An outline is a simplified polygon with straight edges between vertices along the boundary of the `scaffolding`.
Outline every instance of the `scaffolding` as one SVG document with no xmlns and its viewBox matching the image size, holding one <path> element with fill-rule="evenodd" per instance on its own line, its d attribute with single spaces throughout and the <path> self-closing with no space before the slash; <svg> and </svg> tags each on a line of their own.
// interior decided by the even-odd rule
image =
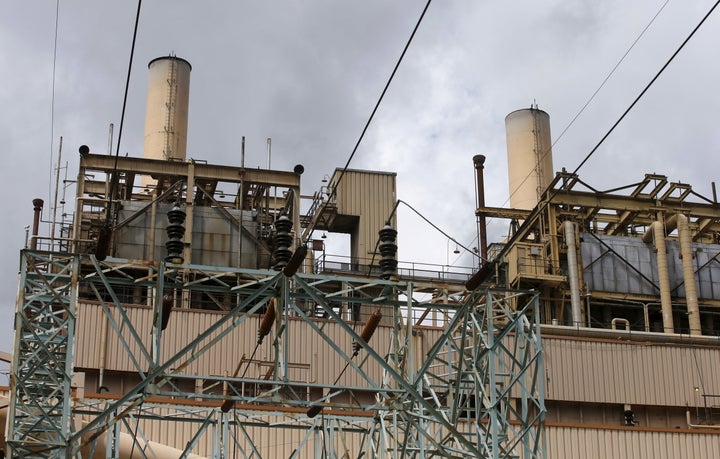
<svg viewBox="0 0 720 459">
<path fill-rule="evenodd" d="M 149 455 L 158 440 L 148 438 L 154 424 L 174 422 L 191 429 L 175 457 L 249 458 L 274 457 L 424 457 L 543 458 L 544 381 L 537 292 L 484 289 L 468 292 L 459 285 L 438 295 L 417 294 L 438 289 L 432 282 L 298 273 L 290 276 L 274 271 L 130 261 L 111 257 L 100 263 L 91 255 L 69 255 L 24 251 L 18 302 L 8 442 L 12 457 L 118 457 L 124 443 Z M 89 337 L 75 336 L 75 321 L 87 321 L 98 312 L 109 325 L 109 332 L 120 344 L 138 383 L 118 394 L 90 394 L 72 399 L 73 346 L 86 347 Z M 222 376 L 214 372 L 202 373 L 204 358 L 228 350 L 231 336 L 255 334 L 259 318 L 270 310 L 274 309 L 274 323 L 266 344 L 269 354 L 265 360 L 241 357 L 238 368 L 247 367 L 244 373 Z M 200 294 L 233 299 L 231 308 L 223 313 L 213 312 L 211 324 L 179 343 L 162 335 L 181 332 L 188 308 L 166 310 L 173 298 L 197 298 Z M 331 378 L 298 376 L 307 370 L 293 361 L 294 346 L 300 332 L 310 348 L 328 349 L 344 370 Z M 374 337 L 357 331 L 348 309 L 377 310 L 383 317 L 383 327 Z M 268 430 L 283 430 L 291 444 L 277 445 L 271 452 L 260 441 Z M 129 305 L 125 291 L 145 292 L 153 307 Z M 439 317 L 444 326 L 430 330 L 419 325 L 428 317 Z M 415 342 L 419 332 L 433 337 L 426 351 Z M 245 373 L 250 366 L 264 369 L 263 375 Z M 151 333 L 138 327 L 151 322 Z"/>
</svg>

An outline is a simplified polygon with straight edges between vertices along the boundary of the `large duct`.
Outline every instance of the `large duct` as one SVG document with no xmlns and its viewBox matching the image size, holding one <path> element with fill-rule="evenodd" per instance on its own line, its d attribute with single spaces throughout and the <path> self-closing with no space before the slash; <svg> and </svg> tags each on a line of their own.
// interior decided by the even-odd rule
<svg viewBox="0 0 720 459">
<path fill-rule="evenodd" d="M 571 325 L 577 327 L 583 325 L 580 292 L 579 274 L 575 228 L 575 223 L 566 220 L 563 224 L 565 239 L 567 247 L 567 266 L 571 300 Z"/>
<path fill-rule="evenodd" d="M 688 217 L 678 212 L 677 217 L 677 226 L 679 243 L 682 260 L 682 268 L 684 280 L 685 294 L 690 334 L 693 335 L 702 335 L 701 323 L 699 313 L 699 306 L 694 269 L 692 246 Z"/>
<path fill-rule="evenodd" d="M 643 239 L 646 242 L 650 242 L 651 237 L 655 245 L 657 263 L 662 315 L 664 333 L 674 333 L 674 325 L 672 311 L 672 300 L 670 284 L 665 236 L 663 223 L 659 221 L 655 221 L 650 226 L 650 231 L 648 231 Z"/>
<path fill-rule="evenodd" d="M 550 124 L 549 114 L 536 108 L 516 110 L 505 117 L 507 145 L 510 204 L 511 208 L 530 210 L 535 207 L 547 186 L 551 183 L 554 173 L 552 160 Z"/>
<path fill-rule="evenodd" d="M 189 96 L 189 89 L 191 66 L 188 61 L 174 56 L 167 56 L 154 59 L 148 65 L 149 70 L 143 157 L 153 159 L 167 159 L 185 160 L 186 154 Z"/>
</svg>

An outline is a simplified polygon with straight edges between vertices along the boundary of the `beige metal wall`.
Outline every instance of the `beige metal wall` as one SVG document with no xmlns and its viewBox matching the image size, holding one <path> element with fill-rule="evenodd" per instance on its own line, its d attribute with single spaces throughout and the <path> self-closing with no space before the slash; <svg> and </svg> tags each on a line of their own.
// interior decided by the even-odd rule
<svg viewBox="0 0 720 459">
<path fill-rule="evenodd" d="M 345 362 L 318 334 L 313 332 L 301 319 L 290 318 L 285 336 L 290 340 L 288 359 L 290 367 L 289 380 L 330 384 L 345 366 Z M 262 316 L 253 316 L 227 335 L 213 350 L 206 353 L 187 367 L 183 374 L 228 376 L 232 374 L 243 355 L 247 358 L 251 355 L 257 341 L 257 332 Z M 188 309 L 175 309 L 162 338 L 162 359 L 167 359 L 212 325 L 221 317 L 221 313 Z M 75 366 L 81 368 L 99 368 L 102 349 L 99 330 L 104 319 L 101 305 L 83 303 L 78 309 L 76 359 Z M 105 370 L 113 371 L 136 372 L 129 354 L 124 349 L 115 332 L 109 326 L 107 337 Z M 150 307 L 126 306 L 125 311 L 130 321 L 148 349 L 150 345 L 153 311 Z M 352 354 L 352 342 L 342 328 L 330 322 L 324 329 L 325 333 L 348 354 Z M 380 355 L 386 355 L 390 345 L 390 333 L 388 327 L 380 326 L 370 343 Z M 272 333 L 259 348 L 254 360 L 270 363 L 274 358 Z M 339 382 L 340 385 L 368 386 L 366 382 L 350 367 Z M 369 361 L 364 369 L 375 381 L 380 381 L 382 376 L 381 367 Z M 269 366 L 257 364 L 250 367 L 248 378 L 264 377 Z M 126 325 L 123 335 L 134 355 L 140 355 L 140 348 L 132 339 L 130 331 Z M 116 321 L 120 322 L 120 314 L 115 310 L 114 315 Z M 358 325 L 358 334 L 362 329 L 362 325 Z"/>
<path fill-rule="evenodd" d="M 351 236 L 351 256 L 359 258 L 371 258 L 378 239 L 378 231 L 384 226 L 392 211 L 396 201 L 396 174 L 384 172 L 350 170 L 346 171 L 337 187 L 336 201 L 338 213 L 342 215 L 360 216 L 357 229 Z M 336 171 L 331 181 L 331 185 L 337 180 L 340 171 Z M 397 229 L 395 215 L 390 225 Z"/>
<path fill-rule="evenodd" d="M 550 124 L 549 114 L 536 108 L 532 108 L 514 111 L 505 118 L 507 145 L 509 186 L 510 196 L 510 207 L 517 209 L 531 209 L 535 207 L 541 194 L 553 179 L 554 174 L 552 160 Z"/>
<path fill-rule="evenodd" d="M 546 399 L 584 402 L 676 406 L 696 406 L 698 394 L 693 388 L 698 387 L 704 394 L 720 394 L 720 346 L 671 345 L 652 343 L 594 341 L 545 336 L 543 340 L 545 366 L 547 374 Z"/>
<path fill-rule="evenodd" d="M 701 404 L 700 394 L 720 394 L 720 346 L 675 345 L 571 339 L 546 335 L 543 339 L 547 399 L 594 403 L 653 405 L 683 407 Z M 345 363 L 326 342 L 299 319 L 291 318 L 287 332 L 292 380 L 331 383 Z M 217 348 L 222 350 L 207 353 L 188 367 L 187 373 L 202 375 L 230 375 L 243 355 L 250 356 L 255 345 L 260 316 L 245 322 L 225 338 Z M 163 335 L 163 357 L 167 358 L 220 318 L 221 313 L 176 308 Z M 97 368 L 100 360 L 98 332 L 102 319 L 102 308 L 96 304 L 81 304 L 78 315 L 76 367 Z M 106 370 L 135 371 L 129 355 L 109 328 L 106 355 Z M 148 307 L 127 306 L 126 313 L 148 347 L 152 325 L 152 309 Z M 350 354 L 352 343 L 347 335 L 337 324 L 330 322 L 323 328 L 333 341 Z M 381 326 L 372 338 L 372 346 L 382 356 L 389 350 L 391 334 L 390 327 Z M 421 339 L 415 340 L 418 354 L 423 355 L 440 335 L 440 329 L 424 328 Z M 273 359 L 272 337 L 268 337 L 258 351 L 255 359 L 269 362 Z M 354 372 L 348 371 L 339 384 L 345 385 L 366 385 Z M 257 365 L 248 373 L 248 377 L 263 376 L 268 367 Z M 370 363 L 366 370 L 374 378 L 381 378 L 380 366 Z M 132 341 L 127 327 L 123 334 L 136 355 L 140 350 Z"/>
<path fill-rule="evenodd" d="M 148 92 L 147 96 L 144 144 L 144 157 L 152 159 L 174 159 L 185 160 L 186 154 L 189 96 L 189 90 L 191 66 L 186 60 L 172 56 L 153 59 L 148 66 Z"/>
<path fill-rule="evenodd" d="M 548 452 L 547 457 L 554 459 L 609 459 L 712 459 L 720 457 L 720 433 L 696 433 L 688 430 L 674 431 L 669 429 L 654 431 L 638 428 L 610 429 L 546 426 L 545 431 Z"/>
</svg>

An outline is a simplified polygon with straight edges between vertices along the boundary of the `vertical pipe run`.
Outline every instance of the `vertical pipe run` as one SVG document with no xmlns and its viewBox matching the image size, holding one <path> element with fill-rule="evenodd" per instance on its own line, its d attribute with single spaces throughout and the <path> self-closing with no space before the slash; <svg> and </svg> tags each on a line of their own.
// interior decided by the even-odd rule
<svg viewBox="0 0 720 459">
<path fill-rule="evenodd" d="M 31 242 L 30 247 L 33 251 L 37 249 L 37 239 L 38 235 L 40 218 L 44 203 L 43 199 L 37 198 L 32 201 L 34 208 L 34 214 L 32 232 Z"/>
<path fill-rule="evenodd" d="M 575 231 L 575 224 L 570 221 L 565 221 L 563 225 L 567 250 L 568 278 L 571 292 L 571 319 L 573 327 L 582 325 L 582 316 L 580 300 L 577 250 Z"/>
<path fill-rule="evenodd" d="M 661 307 L 664 333 L 674 333 L 674 325 L 672 311 L 672 303 L 666 246 L 664 230 L 664 224 L 659 221 L 654 221 L 650 227 L 656 251 L 657 264 L 660 293 Z"/>
<path fill-rule="evenodd" d="M 677 213 L 677 225 L 683 273 L 689 326 L 691 335 L 702 335 L 702 331 L 699 310 L 699 305 L 695 280 L 691 236 L 689 226 L 689 221 L 686 215 Z"/>
<path fill-rule="evenodd" d="M 482 208 L 485 207 L 484 185 L 484 163 L 486 159 L 484 155 L 474 155 L 473 160 L 476 171 L 477 193 L 478 203 L 478 208 Z M 487 232 L 486 221 L 484 213 L 478 214 L 478 228 L 481 260 L 481 264 L 484 264 L 487 260 Z"/>
</svg>

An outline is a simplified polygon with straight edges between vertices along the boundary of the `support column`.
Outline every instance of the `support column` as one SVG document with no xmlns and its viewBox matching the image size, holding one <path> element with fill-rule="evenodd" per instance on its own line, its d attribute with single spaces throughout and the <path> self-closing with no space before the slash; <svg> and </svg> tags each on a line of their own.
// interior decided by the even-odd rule
<svg viewBox="0 0 720 459">
<path fill-rule="evenodd" d="M 678 232 L 682 262 L 686 301 L 689 326 L 691 335 L 701 335 L 702 331 L 699 310 L 699 306 L 695 279 L 691 238 L 689 226 L 689 221 L 686 215 L 678 213 L 677 216 Z"/>
</svg>

